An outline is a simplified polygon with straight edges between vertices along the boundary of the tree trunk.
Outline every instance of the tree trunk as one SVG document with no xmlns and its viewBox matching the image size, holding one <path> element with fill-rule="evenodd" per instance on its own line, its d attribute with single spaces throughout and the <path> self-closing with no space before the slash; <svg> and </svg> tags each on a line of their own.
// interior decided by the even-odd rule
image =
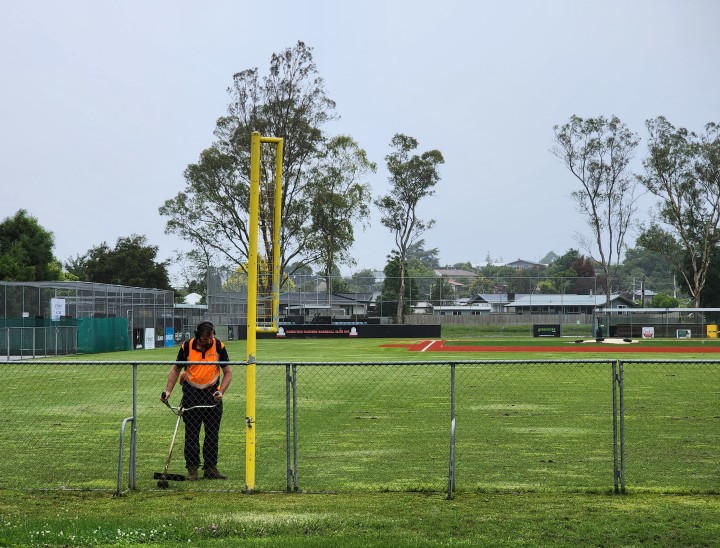
<svg viewBox="0 0 720 548">
<path fill-rule="evenodd" d="M 400 277 L 400 281 L 398 291 L 397 299 L 396 322 L 398 324 L 404 324 L 404 316 L 403 312 L 404 308 L 404 295 L 405 279 L 404 258 L 401 259 Z"/>
</svg>

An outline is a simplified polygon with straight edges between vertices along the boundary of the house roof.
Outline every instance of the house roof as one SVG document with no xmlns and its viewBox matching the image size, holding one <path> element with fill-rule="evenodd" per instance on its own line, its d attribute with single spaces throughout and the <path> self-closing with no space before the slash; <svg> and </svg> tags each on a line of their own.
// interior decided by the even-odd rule
<svg viewBox="0 0 720 548">
<path fill-rule="evenodd" d="M 478 274 L 470 271 L 459 269 L 435 269 L 434 272 L 438 275 L 444 277 L 477 277 Z"/>
<path fill-rule="evenodd" d="M 651 297 L 657 295 L 657 292 L 648 289 L 642 290 L 637 290 L 637 289 L 632 291 L 633 296 L 639 298 L 643 296 L 647 297 Z"/>
<path fill-rule="evenodd" d="M 529 268 L 538 268 L 543 269 L 547 268 L 547 264 L 526 260 L 522 259 L 518 259 L 518 260 L 506 263 L 506 267 L 507 266 L 518 269 Z"/>
<path fill-rule="evenodd" d="M 520 296 L 513 302 L 505 306 L 507 307 L 558 306 L 603 307 L 606 303 L 606 295 L 600 295 L 557 294 L 533 294 Z M 633 306 L 632 302 L 618 294 L 615 294 L 611 296 L 611 304 L 625 304 L 628 306 Z"/>
<path fill-rule="evenodd" d="M 484 293 L 477 295 L 476 299 L 481 299 L 488 303 L 499 304 L 511 302 L 509 296 L 507 293 Z"/>
</svg>

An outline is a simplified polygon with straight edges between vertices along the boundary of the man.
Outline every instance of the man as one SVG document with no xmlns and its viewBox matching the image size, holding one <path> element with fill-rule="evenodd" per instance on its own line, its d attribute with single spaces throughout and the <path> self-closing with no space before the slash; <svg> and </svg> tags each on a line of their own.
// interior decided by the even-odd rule
<svg viewBox="0 0 720 548">
<path fill-rule="evenodd" d="M 222 399 L 232 379 L 232 371 L 229 365 L 220 366 L 217 362 L 229 362 L 229 356 L 223 343 L 215 337 L 214 325 L 210 322 L 204 321 L 197 325 L 194 338 L 184 342 L 179 351 L 174 365 L 169 373 L 166 388 L 161 397 L 163 404 L 167 402 L 179 377 L 183 393 L 181 407 L 188 409 L 195 406 L 212 406 L 189 410 L 183 414 L 185 429 L 185 439 L 184 454 L 188 472 L 187 481 L 197 481 L 200 464 L 200 430 L 204 425 L 204 437 L 202 449 L 204 479 L 228 479 L 217 469 L 219 433 L 222 414 Z"/>
</svg>

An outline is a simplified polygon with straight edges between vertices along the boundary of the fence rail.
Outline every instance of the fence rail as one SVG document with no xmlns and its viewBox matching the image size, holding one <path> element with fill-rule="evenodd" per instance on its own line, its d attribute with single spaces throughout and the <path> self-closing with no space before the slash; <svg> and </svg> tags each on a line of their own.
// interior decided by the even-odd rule
<svg viewBox="0 0 720 548">
<path fill-rule="evenodd" d="M 257 363 L 256 488 L 262 491 L 346 492 L 361 491 L 466 491 L 597 491 L 654 490 L 673 492 L 720 492 L 720 463 L 716 453 L 720 440 L 720 361 L 558 360 L 340 363 Z M 156 473 L 164 470 L 177 417 L 159 401 L 172 362 L 55 361 L 9 362 L 1 365 L 7 383 L 0 422 L 0 450 L 4 465 L 0 488 L 122 490 L 126 485 L 135 489 L 157 489 Z M 245 363 L 229 362 L 236 375 L 223 403 L 218 468 L 230 478 L 224 481 L 171 482 L 173 489 L 245 491 Z M 167 470 L 185 475 L 183 425 Z M 179 387 L 171 397 L 171 405 L 180 405 Z M 121 429 L 132 434 L 119 443 Z"/>
</svg>

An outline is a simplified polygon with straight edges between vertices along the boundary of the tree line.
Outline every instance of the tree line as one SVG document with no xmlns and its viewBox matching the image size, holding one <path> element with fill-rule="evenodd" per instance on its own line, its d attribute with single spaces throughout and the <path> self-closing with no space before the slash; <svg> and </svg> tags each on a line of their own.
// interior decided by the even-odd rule
<svg viewBox="0 0 720 548">
<path fill-rule="evenodd" d="M 718 244 L 720 240 L 720 125 L 710 122 L 700 134 L 675 126 L 662 116 L 646 121 L 648 151 L 642 161 L 643 173 L 631 172 L 631 161 L 640 142 L 639 135 L 632 131 L 616 116 L 584 119 L 574 114 L 566 124 L 554 127 L 555 138 L 551 152 L 563 162 L 579 184 L 579 188 L 571 194 L 577 209 L 585 217 L 591 236 L 579 238 L 586 250 L 595 255 L 606 279 L 606 290 L 609 295 L 624 252 L 629 229 L 635 225 L 639 231 L 637 245 L 658 254 L 671 263 L 696 308 L 711 299 L 707 286 L 715 286 L 714 273 L 718 271 Z M 634 223 L 638 198 L 647 192 L 657 200 L 650 223 Z"/>
</svg>

